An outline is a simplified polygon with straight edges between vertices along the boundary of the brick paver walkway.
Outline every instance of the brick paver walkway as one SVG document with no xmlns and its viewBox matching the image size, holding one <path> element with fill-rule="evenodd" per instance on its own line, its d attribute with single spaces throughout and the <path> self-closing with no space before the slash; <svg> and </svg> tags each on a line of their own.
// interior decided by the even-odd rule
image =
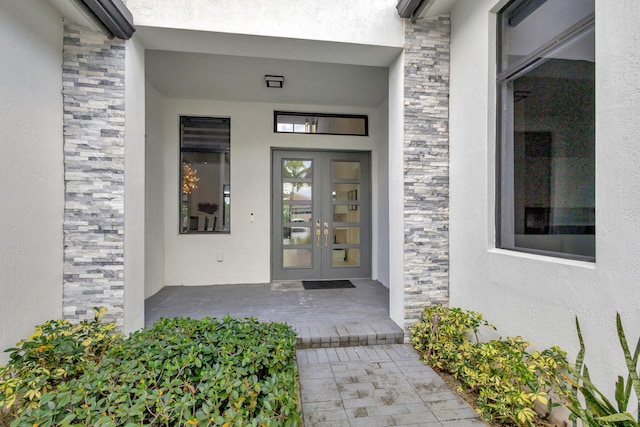
<svg viewBox="0 0 640 427">
<path fill-rule="evenodd" d="M 160 317 L 189 316 L 195 318 L 209 316 L 221 318 L 228 313 L 235 317 L 255 317 L 262 321 L 285 321 L 298 331 L 298 360 L 305 427 L 339 426 L 406 426 L 449 427 L 486 426 L 469 406 L 462 400 L 427 366 L 418 360 L 418 355 L 410 345 L 390 344 L 402 339 L 404 333 L 389 318 L 388 289 L 375 280 L 351 280 L 357 288 L 304 291 L 299 281 L 254 285 L 207 286 L 191 287 L 166 287 L 145 301 L 145 318 L 147 326 Z"/>
<path fill-rule="evenodd" d="M 305 349 L 297 350 L 298 365 L 300 374 L 301 393 L 305 427 L 317 427 L 364 426 L 368 427 L 391 426 L 459 427 L 476 426 L 486 426 L 471 407 L 452 391 L 432 369 L 418 360 L 418 355 L 409 344 Z"/>
</svg>

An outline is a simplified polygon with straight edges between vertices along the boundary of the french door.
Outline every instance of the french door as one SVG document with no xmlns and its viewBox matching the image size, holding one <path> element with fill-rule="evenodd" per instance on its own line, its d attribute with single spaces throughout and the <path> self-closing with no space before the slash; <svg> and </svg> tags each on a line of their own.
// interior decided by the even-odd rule
<svg viewBox="0 0 640 427">
<path fill-rule="evenodd" d="M 272 203 L 272 279 L 281 280 L 355 278 L 371 277 L 370 154 L 364 152 L 292 151 L 273 150 Z"/>
</svg>

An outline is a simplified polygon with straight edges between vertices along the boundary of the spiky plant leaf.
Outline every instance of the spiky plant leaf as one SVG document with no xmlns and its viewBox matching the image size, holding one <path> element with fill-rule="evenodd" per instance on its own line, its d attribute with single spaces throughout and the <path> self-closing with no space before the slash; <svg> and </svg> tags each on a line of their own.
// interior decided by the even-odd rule
<svg viewBox="0 0 640 427">
<path fill-rule="evenodd" d="M 597 418 L 597 421 L 604 423 L 617 423 L 622 422 L 626 425 L 633 426 L 638 426 L 638 424 L 631 414 L 627 412 L 619 413 Z"/>
<path fill-rule="evenodd" d="M 628 382 L 625 388 L 625 381 L 622 376 L 618 376 L 618 379 L 615 386 L 615 398 L 618 405 L 618 410 L 621 412 L 625 412 L 627 408 L 629 396 L 627 393 L 631 391 L 629 386 L 632 382 Z"/>
<path fill-rule="evenodd" d="M 640 337 L 639 339 L 634 356 L 632 358 L 624 331 L 620 315 L 618 312 L 616 318 L 617 329 L 619 338 L 624 354 L 626 363 L 629 373 L 629 380 L 633 385 L 638 403 L 638 412 L 640 415 L 640 379 L 638 376 L 637 368 L 638 356 L 638 346 L 640 346 Z"/>
</svg>

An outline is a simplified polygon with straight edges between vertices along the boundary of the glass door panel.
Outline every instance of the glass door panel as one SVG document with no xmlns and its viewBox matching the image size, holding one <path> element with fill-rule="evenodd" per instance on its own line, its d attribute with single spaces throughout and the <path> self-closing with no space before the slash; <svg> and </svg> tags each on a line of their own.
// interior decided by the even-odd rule
<svg viewBox="0 0 640 427">
<path fill-rule="evenodd" d="M 281 209 L 282 233 L 279 261 L 279 267 L 284 270 L 291 269 L 314 269 L 314 252 L 312 246 L 312 232 L 311 219 L 313 215 L 314 203 L 314 165 L 315 159 L 295 158 L 281 158 L 279 170 L 279 180 L 281 185 L 282 197 Z"/>
<path fill-rule="evenodd" d="M 283 182 L 282 189 L 282 196 L 283 200 L 311 200 L 312 185 L 310 183 L 300 182 Z"/>
<path fill-rule="evenodd" d="M 332 175 L 333 173 L 333 179 L 338 180 L 342 179 L 360 181 L 360 162 L 352 162 L 334 161 L 333 164 Z"/>
<path fill-rule="evenodd" d="M 331 169 L 332 209 L 332 229 L 331 234 L 333 238 L 330 264 L 332 268 L 361 267 L 361 260 L 361 204 L 363 173 L 363 162 L 367 159 L 358 158 L 355 162 L 340 158 L 332 160 Z"/>
<path fill-rule="evenodd" d="M 360 249 L 356 248 L 347 248 L 343 249 L 333 249 L 332 258 L 332 267 L 338 268 L 349 267 L 356 267 L 360 266 Z"/>
<path fill-rule="evenodd" d="M 356 206 L 354 205 L 341 204 L 343 205 L 333 205 L 333 220 L 334 224 L 339 223 L 347 222 L 349 220 L 356 222 L 359 222 L 360 218 L 360 211 L 356 209 L 350 209 L 350 207 Z"/>
<path fill-rule="evenodd" d="M 312 268 L 312 249 L 283 249 L 283 262 L 282 267 L 286 269 L 287 268 Z"/>
<path fill-rule="evenodd" d="M 360 244 L 360 227 L 334 227 L 334 244 Z"/>
</svg>

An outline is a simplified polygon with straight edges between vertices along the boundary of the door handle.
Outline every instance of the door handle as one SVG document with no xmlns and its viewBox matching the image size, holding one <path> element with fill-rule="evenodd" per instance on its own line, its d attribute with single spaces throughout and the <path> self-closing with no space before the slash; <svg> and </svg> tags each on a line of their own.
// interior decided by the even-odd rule
<svg viewBox="0 0 640 427">
<path fill-rule="evenodd" d="M 324 232 L 325 242 L 324 246 L 327 247 L 329 246 L 328 241 L 329 232 L 328 223 L 326 222 L 324 222 Z"/>
<path fill-rule="evenodd" d="M 321 245 L 321 221 L 320 219 L 316 219 L 316 243 L 317 247 L 320 247 Z"/>
</svg>

